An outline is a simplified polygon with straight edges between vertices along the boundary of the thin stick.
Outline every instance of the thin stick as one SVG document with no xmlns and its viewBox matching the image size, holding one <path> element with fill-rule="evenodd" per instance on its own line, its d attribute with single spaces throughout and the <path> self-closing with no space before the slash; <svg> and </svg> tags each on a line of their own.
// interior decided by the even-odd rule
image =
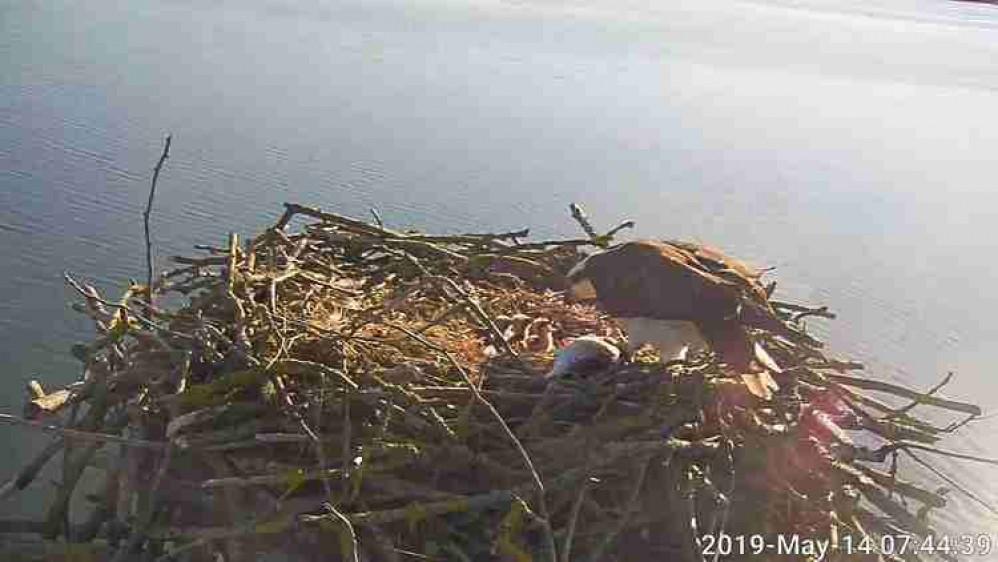
<svg viewBox="0 0 998 562">
<path fill-rule="evenodd" d="M 193 336 L 172 330 L 153 321 L 145 317 L 129 307 L 125 302 L 117 303 L 110 302 L 87 290 L 92 289 L 89 285 L 85 288 L 76 281 L 69 272 L 64 272 L 63 276 L 67 283 L 90 303 L 94 303 L 118 310 L 125 311 L 131 319 L 133 318 L 150 328 L 177 338 L 187 340 L 193 340 Z M 109 320 L 112 315 L 108 315 Z"/>
<path fill-rule="evenodd" d="M 957 459 L 973 461 L 998 466 L 998 459 L 982 457 L 943 450 L 916 443 L 908 442 L 898 442 L 882 447 L 877 450 L 878 455 L 886 455 L 895 450 L 900 449 L 908 450 L 913 449 L 920 450 Z"/>
<path fill-rule="evenodd" d="M 247 535 L 282 532 L 298 523 L 310 525 L 340 517 L 329 511 L 327 506 L 323 506 L 323 513 L 304 513 L 291 515 L 288 508 L 278 510 L 264 518 L 228 527 L 193 526 L 188 528 L 176 528 L 154 529 L 149 533 L 150 538 L 171 541 L 176 541 L 188 538 L 195 541 L 224 540 Z M 499 506 L 508 506 L 515 496 L 511 490 L 494 490 L 488 492 L 441 501 L 422 504 L 419 509 L 423 517 L 433 517 L 458 512 L 465 513 L 489 509 Z M 340 513 L 349 523 L 350 527 L 388 524 L 405 520 L 412 515 L 412 509 L 404 507 L 373 511 L 357 512 L 348 514 Z M 157 562 L 168 560 L 189 549 L 193 543 L 188 543 L 174 551 L 158 558 Z"/>
<path fill-rule="evenodd" d="M 648 456 L 640 461 L 640 465 L 639 472 L 624 511 L 623 515 L 614 529 L 604 537 L 602 541 L 588 560 L 592 562 L 597 562 L 601 560 L 605 551 L 615 542 L 617 538 L 630 522 L 633 513 L 641 497 L 641 492 L 643 488 L 647 473 L 652 457 Z"/>
<path fill-rule="evenodd" d="M 626 229 L 633 229 L 635 226 L 635 222 L 632 220 L 626 220 L 608 231 L 605 236 L 609 238 L 613 237 L 620 231 Z"/>
<path fill-rule="evenodd" d="M 154 168 L 147 205 L 143 215 L 147 265 L 146 301 L 151 307 L 153 303 L 153 262 L 150 223 L 151 214 L 159 175 L 163 165 L 169 156 L 169 152 L 172 140 L 172 135 L 167 135 L 162 153 L 157 163 Z"/>
<path fill-rule="evenodd" d="M 923 402 L 921 398 L 916 398 L 909 404 L 897 410 L 893 413 L 887 416 L 887 419 L 892 419 L 904 415 Z M 926 392 L 925 396 L 933 396 L 946 385 L 950 382 L 954 375 L 953 372 L 949 372 L 940 383 L 939 383 Z"/>
<path fill-rule="evenodd" d="M 341 227 L 346 230 L 360 234 L 366 234 L 381 238 L 388 237 L 404 238 L 402 234 L 389 229 L 381 228 L 368 223 L 333 213 L 324 212 L 316 208 L 292 203 L 284 203 L 285 211 L 275 227 L 278 230 L 283 230 L 293 217 L 299 214 L 309 216 Z"/>
<path fill-rule="evenodd" d="M 571 203 L 569 207 L 573 218 L 592 241 L 596 241 L 599 237 L 598 233 L 593 226 L 583 208 L 579 205 L 575 203 Z"/>
<path fill-rule="evenodd" d="M 286 403 L 290 414 L 315 445 L 323 488 L 327 499 L 323 504 L 325 510 L 335 517 L 344 527 L 350 537 L 350 557 L 353 562 L 359 562 L 359 550 L 357 536 L 352 523 L 333 503 L 333 496 L 327 468 L 327 459 L 324 446 L 320 437 L 309 425 L 301 414 L 296 411 L 295 406 L 287 395 L 282 394 Z M 343 470 L 345 475 L 350 462 L 349 456 L 350 444 L 350 431 L 349 426 L 344 430 L 343 453 Z M 342 500 L 346 499 L 347 490 L 349 483 L 344 477 L 342 490 L 343 494 Z M 344 407 L 345 423 L 349 424 L 348 397 Z M 325 388 L 325 373 L 322 373 L 322 383 L 321 388 Z M 349 388 L 343 391 L 349 396 Z M 322 405 L 321 400 L 319 404 L 320 410 Z M 278 382 L 280 377 L 274 377 Z"/>
<path fill-rule="evenodd" d="M 829 379 L 841 384 L 858 388 L 889 393 L 902 397 L 920 401 L 920 403 L 979 416 L 982 412 L 979 406 L 928 395 L 902 386 L 890 383 L 858 377 L 830 373 L 826 375 Z"/>
<path fill-rule="evenodd" d="M 36 428 L 43 431 L 57 433 L 68 439 L 75 439 L 97 443 L 114 443 L 132 447 L 158 450 L 162 450 L 167 447 L 166 443 L 124 437 L 103 433 L 99 433 L 66 428 L 46 424 L 32 421 L 8 414 L 0 414 L 0 423 Z"/>
<path fill-rule="evenodd" d="M 568 525 L 561 553 L 561 562 L 570 562 L 570 556 L 576 528 L 581 510 L 583 504 L 590 484 L 595 480 L 592 477 L 584 479 L 572 507 Z"/>
<path fill-rule="evenodd" d="M 998 516 L 998 509 L 997 509 L 960 484 L 959 483 L 913 453 L 909 450 L 903 451 L 917 462 L 939 477 L 957 490 L 984 507 L 994 514 Z"/>
<path fill-rule="evenodd" d="M 213 478 L 204 481 L 200 484 L 200 488 L 206 490 L 229 487 L 236 487 L 241 488 L 259 486 L 274 486 L 285 485 L 288 481 L 288 476 L 285 472 L 278 474 L 266 474 L 253 476 Z M 307 472 L 295 478 L 303 482 L 318 481 L 331 476 L 341 477 L 342 473 L 341 469 L 326 469 Z M 307 436 L 300 436 L 307 440 Z"/>
<path fill-rule="evenodd" d="M 326 511 L 328 512 L 340 522 L 348 532 L 350 539 L 350 557 L 353 562 L 359 562 L 359 550 L 357 536 L 353 524 L 349 518 L 335 507 L 331 502 L 327 501 L 323 505 Z"/>
<path fill-rule="evenodd" d="M 343 409 L 343 422 L 341 450 L 342 460 L 342 467 L 344 475 L 341 484 L 341 501 L 346 502 L 350 496 L 349 491 L 352 483 L 349 477 L 353 463 L 351 451 L 352 427 L 350 409 L 350 391 L 344 388 L 342 405 Z"/>
<path fill-rule="evenodd" d="M 775 309 L 787 311 L 796 313 L 794 317 L 798 320 L 808 316 L 815 316 L 830 319 L 836 319 L 837 315 L 829 311 L 829 306 L 807 306 L 776 300 L 771 300 L 770 303 Z"/>
<path fill-rule="evenodd" d="M 920 487 L 908 481 L 897 479 L 896 475 L 875 469 L 862 464 L 857 463 L 849 466 L 848 470 L 853 471 L 857 470 L 866 476 L 870 477 L 874 482 L 897 493 L 903 497 L 907 496 L 934 508 L 942 508 L 946 506 L 946 499 L 940 494 Z"/>
<path fill-rule="evenodd" d="M 65 444 L 64 440 L 60 438 L 49 443 L 32 461 L 22 468 L 18 474 L 0 488 L 0 501 L 1 501 L 24 489 L 30 485 L 44 467 L 58 452 L 62 450 Z"/>
<path fill-rule="evenodd" d="M 160 463 L 149 493 L 147 510 L 142 520 L 125 545 L 119 549 L 112 562 L 126 562 L 133 551 L 144 542 L 148 530 L 152 524 L 157 511 L 156 506 L 158 492 L 171 462 L 174 448 L 172 444 L 167 446 Z"/>
</svg>

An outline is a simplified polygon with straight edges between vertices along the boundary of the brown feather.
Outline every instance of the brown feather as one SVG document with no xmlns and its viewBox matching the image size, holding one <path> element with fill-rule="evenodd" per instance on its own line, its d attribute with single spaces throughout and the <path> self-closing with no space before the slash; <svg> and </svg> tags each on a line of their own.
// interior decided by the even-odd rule
<svg viewBox="0 0 998 562">
<path fill-rule="evenodd" d="M 573 280 L 590 279 L 596 288 L 600 304 L 611 314 L 617 317 L 639 316 L 673 320 L 687 320 L 702 324 L 709 324 L 737 318 L 740 324 L 766 330 L 794 341 L 814 346 L 820 345 L 816 340 L 789 328 L 776 314 L 759 279 L 759 271 L 713 247 L 683 242 L 640 240 L 621 244 L 589 257 L 582 268 L 573 274 Z"/>
</svg>

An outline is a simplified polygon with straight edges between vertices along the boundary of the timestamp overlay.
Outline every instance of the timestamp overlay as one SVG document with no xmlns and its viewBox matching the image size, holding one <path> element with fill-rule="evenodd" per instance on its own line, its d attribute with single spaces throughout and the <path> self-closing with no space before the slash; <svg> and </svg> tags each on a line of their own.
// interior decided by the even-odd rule
<svg viewBox="0 0 998 562">
<path fill-rule="evenodd" d="M 939 534 L 925 537 L 903 534 L 859 537 L 846 534 L 840 536 L 835 544 L 828 538 L 799 535 L 768 535 L 708 534 L 700 537 L 698 543 L 703 556 L 783 555 L 808 556 L 815 560 L 823 560 L 834 551 L 845 554 L 918 555 L 938 554 L 956 556 L 985 556 L 994 552 L 998 546 L 998 536 L 984 533 L 967 533 L 963 534 Z"/>
</svg>

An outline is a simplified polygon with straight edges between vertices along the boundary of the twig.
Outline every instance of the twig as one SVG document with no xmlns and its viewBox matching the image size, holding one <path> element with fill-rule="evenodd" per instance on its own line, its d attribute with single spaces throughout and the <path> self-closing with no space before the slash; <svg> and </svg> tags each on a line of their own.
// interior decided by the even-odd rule
<svg viewBox="0 0 998 562">
<path fill-rule="evenodd" d="M 357 390 L 360 386 L 343 372 L 320 363 L 292 358 L 285 358 L 280 360 L 277 364 L 283 366 L 291 366 L 301 368 L 306 368 L 315 371 L 322 376 L 332 376 L 338 379 L 352 390 Z"/>
<path fill-rule="evenodd" d="M 64 439 L 60 438 L 51 442 L 29 463 L 22 468 L 17 475 L 0 488 L 0 501 L 4 500 L 30 485 L 48 462 L 63 449 L 65 444 Z"/>
<path fill-rule="evenodd" d="M 444 242 L 448 243 L 481 246 L 492 244 L 498 248 L 506 250 L 514 250 L 520 246 L 511 246 L 504 244 L 495 244 L 501 240 L 507 240 L 515 242 L 520 238 L 525 238 L 529 236 L 529 229 L 526 228 L 515 231 L 498 233 L 467 233 L 463 234 L 438 236 L 421 234 L 413 234 L 407 235 L 407 239 L 429 242 Z"/>
<path fill-rule="evenodd" d="M 590 239 L 591 241 L 595 241 L 600 237 L 593 226 L 583 208 L 579 205 L 575 203 L 571 203 L 569 207 L 572 216 Z"/>
<path fill-rule="evenodd" d="M 349 491 L 351 483 L 350 478 L 350 473 L 353 462 L 352 456 L 352 427 L 350 407 L 350 391 L 345 389 L 342 402 L 343 414 L 343 432 L 341 446 L 342 464 L 344 475 L 341 484 L 341 501 L 346 501 L 350 496 Z"/>
<path fill-rule="evenodd" d="M 923 399 L 920 397 L 915 399 L 910 403 L 887 416 L 886 419 L 892 419 L 906 414 L 918 405 L 923 403 Z M 940 383 L 939 383 L 926 392 L 924 396 L 929 397 L 935 394 L 951 381 L 954 375 L 953 372 L 949 372 Z"/>
<path fill-rule="evenodd" d="M 826 374 L 829 379 L 841 384 L 849 386 L 888 393 L 918 401 L 923 404 L 979 416 L 982 412 L 979 406 L 972 404 L 932 396 L 895 384 L 858 377 L 830 373 Z"/>
<path fill-rule="evenodd" d="M 572 507 L 570 514 L 565 537 L 561 553 L 561 562 L 570 562 L 571 558 L 571 551 L 577 524 L 583 503 L 584 503 L 590 484 L 596 481 L 594 478 L 588 477 L 583 479 L 582 484 L 574 501 Z"/>
<path fill-rule="evenodd" d="M 883 472 L 861 464 L 847 465 L 850 472 L 854 469 L 859 471 L 878 484 L 903 496 L 909 497 L 935 508 L 941 508 L 946 506 L 946 499 L 941 495 L 935 492 L 921 488 L 909 482 L 899 479 L 893 474 Z"/>
<path fill-rule="evenodd" d="M 513 492 L 506 490 L 496 490 L 481 494 L 437 502 L 423 504 L 418 507 L 418 511 L 426 516 L 436 516 L 459 511 L 476 511 L 506 504 L 513 500 Z M 412 515 L 413 510 L 409 507 L 370 512 L 360 512 L 343 516 L 356 525 L 384 524 L 404 520 Z M 302 515 L 299 520 L 305 523 L 328 519 L 328 515 Z"/>
<path fill-rule="evenodd" d="M 559 248 L 576 248 L 588 246 L 599 246 L 591 239 L 566 239 L 564 240 L 552 240 L 536 242 L 522 243 L 514 247 L 504 249 L 496 250 L 497 254 L 514 253 L 521 253 L 533 251 L 541 251 L 548 250 L 552 247 Z"/>
<path fill-rule="evenodd" d="M 831 389 L 850 400 L 843 401 L 850 407 L 857 411 L 853 406 L 860 404 L 888 414 L 897 411 L 889 405 L 860 393 L 848 387 L 835 383 L 831 383 Z M 944 428 L 937 428 L 929 424 L 907 415 L 901 417 L 902 422 L 926 433 L 945 433 Z M 876 426 L 876 420 L 864 411 L 860 409 L 862 417 L 873 420 L 872 426 Z M 853 400 L 856 404 L 849 402 Z"/>
<path fill-rule="evenodd" d="M 223 254 L 204 257 L 190 257 L 178 255 L 170 256 L 169 260 L 174 263 L 183 265 L 194 266 L 202 268 L 227 264 L 228 260 L 227 256 Z"/>
<path fill-rule="evenodd" d="M 405 236 L 400 233 L 333 213 L 324 212 L 316 208 L 293 203 L 284 203 L 285 211 L 275 227 L 278 230 L 282 230 L 295 215 L 300 214 L 316 218 L 328 223 L 336 225 L 355 233 L 371 235 L 377 237 L 390 237 L 401 238 Z"/>
<path fill-rule="evenodd" d="M 775 309 L 788 311 L 797 313 L 797 319 L 809 316 L 816 316 L 829 319 L 834 319 L 838 316 L 829 310 L 829 306 L 808 306 L 800 305 L 783 301 L 771 300 L 770 303 Z M 775 288 L 775 281 L 773 285 Z"/>
<path fill-rule="evenodd" d="M 279 474 L 269 474 L 241 477 L 234 477 L 212 478 L 201 483 L 200 487 L 205 490 L 229 487 L 277 486 L 286 484 L 289 480 L 289 475 L 285 473 Z M 344 472 L 339 469 L 321 469 L 295 475 L 294 479 L 301 482 L 318 481 L 331 476 L 341 476 Z M 306 440 L 307 436 L 299 436 Z"/>
<path fill-rule="evenodd" d="M 169 152 L 172 140 L 172 135 L 167 135 L 162 153 L 154 169 L 152 177 L 147 205 L 143 215 L 146 252 L 147 270 L 146 301 L 150 307 L 153 305 L 153 263 L 150 221 L 158 178 L 164 163 L 169 156 Z"/>
<path fill-rule="evenodd" d="M 161 442 L 130 438 L 107 434 L 60 427 L 24 419 L 19 417 L 7 414 L 0 414 L 0 423 L 29 427 L 48 432 L 58 433 L 66 439 L 88 441 L 94 443 L 113 443 L 133 447 L 157 450 L 164 450 L 167 445 Z"/>
<path fill-rule="evenodd" d="M 819 361 L 807 362 L 806 365 L 808 369 L 817 369 L 843 371 L 865 370 L 865 366 L 863 363 L 856 361 L 847 361 L 832 359 L 824 359 Z"/>
<path fill-rule="evenodd" d="M 856 414 L 859 419 L 859 424 L 841 422 L 842 429 L 866 429 L 890 441 L 903 440 L 915 441 L 932 444 L 939 441 L 940 437 L 934 431 L 928 431 L 918 427 L 911 427 L 890 421 L 875 418 L 857 405 L 850 399 L 843 396 L 841 399 L 844 404 Z"/>
<path fill-rule="evenodd" d="M 0 542 L 0 559 L 12 562 L 41 561 L 55 561 L 84 560 L 90 562 L 101 562 L 108 559 L 110 550 L 106 543 L 94 543 L 90 544 L 32 540 L 10 537 Z"/>
<path fill-rule="evenodd" d="M 247 334 L 247 315 L 242 302 L 236 295 L 234 291 L 238 274 L 239 241 L 238 234 L 230 231 L 228 242 L 228 258 L 226 286 L 226 294 L 233 306 L 234 314 L 233 326 L 235 350 L 236 354 L 240 361 L 246 365 L 256 366 L 259 362 L 252 354 L 252 347 Z"/>
<path fill-rule="evenodd" d="M 631 229 L 635 227 L 635 222 L 632 220 L 628 220 L 621 223 L 608 231 L 605 235 L 608 238 L 612 238 L 620 231 L 626 229 Z"/>
<path fill-rule="evenodd" d="M 998 466 L 998 459 L 989 458 L 948 451 L 912 442 L 904 441 L 886 445 L 876 450 L 876 456 L 886 458 L 886 455 L 898 449 L 906 450 L 915 449 L 953 458 L 983 463 Z"/>
<path fill-rule="evenodd" d="M 704 562 L 704 557 L 699 540 L 702 535 L 700 529 L 696 508 L 697 496 L 696 483 L 691 469 L 685 469 L 679 492 L 683 495 L 684 510 L 681 516 L 685 521 L 687 532 L 684 539 L 691 548 L 685 549 L 684 558 L 691 558 L 697 562 Z"/>
<path fill-rule="evenodd" d="M 636 224 L 631 220 L 624 221 L 608 231 L 604 235 L 599 235 L 581 205 L 572 202 L 569 207 L 572 216 L 589 238 L 590 242 L 600 247 L 604 248 L 608 246 L 618 232 L 625 229 L 633 228 Z"/>
<path fill-rule="evenodd" d="M 728 482 L 724 492 L 719 492 L 718 499 L 721 506 L 721 510 L 720 514 L 715 521 L 715 526 L 711 528 L 708 532 L 715 537 L 719 537 L 725 534 L 729 516 L 731 504 L 730 498 L 733 496 L 736 485 L 736 473 L 734 457 L 733 453 L 734 449 L 734 444 L 731 439 L 726 438 L 723 442 L 724 453 L 723 464 L 723 476 L 727 478 Z M 720 548 L 714 552 L 711 562 L 718 562 L 721 552 Z"/>
<path fill-rule="evenodd" d="M 122 302 L 116 303 L 110 302 L 96 294 L 95 290 L 89 285 L 85 288 L 67 272 L 63 272 L 64 280 L 87 301 L 88 306 L 100 305 L 126 312 L 129 318 L 133 318 L 150 328 L 173 337 L 189 341 L 195 339 L 191 335 L 172 330 L 144 316 L 127 306 L 127 299 L 122 299 Z M 103 311 L 103 315 L 109 320 L 114 316 Z M 128 297 L 136 286 L 132 286 L 126 293 Z M 147 306 L 151 311 L 156 308 Z"/>
<path fill-rule="evenodd" d="M 639 502 L 649 466 L 654 456 L 650 455 L 641 459 L 638 474 L 621 518 L 615 527 L 610 533 L 606 534 L 601 542 L 596 548 L 588 559 L 591 562 L 599 562 L 608 548 L 613 545 L 619 535 L 629 524 L 634 511 Z"/>
<path fill-rule="evenodd" d="M 148 530 L 152 524 L 157 513 L 158 492 L 171 463 L 174 447 L 170 443 L 165 450 L 154 478 L 149 492 L 147 509 L 138 525 L 124 546 L 120 548 L 112 562 L 126 562 L 134 550 L 144 542 Z"/>
<path fill-rule="evenodd" d="M 413 508 L 398 508 L 345 514 L 341 512 L 337 515 L 324 506 L 324 512 L 317 514 L 301 514 L 294 518 L 286 517 L 282 511 L 274 512 L 273 516 L 261 522 L 253 521 L 249 523 L 227 527 L 208 527 L 200 526 L 187 529 L 153 529 L 148 537 L 162 540 L 175 541 L 189 538 L 193 541 L 157 559 L 157 562 L 164 562 L 207 541 L 232 539 L 241 536 L 265 533 L 279 533 L 291 528 L 295 523 L 314 524 L 329 521 L 334 518 L 341 523 L 345 523 L 339 516 L 346 519 L 351 529 L 356 526 L 379 525 L 402 521 L 413 516 Z M 515 495 L 510 490 L 497 490 L 481 494 L 419 505 L 417 510 L 423 515 L 429 517 L 458 512 L 478 511 L 509 504 Z"/>
<path fill-rule="evenodd" d="M 972 500 L 978 503 L 987 509 L 993 514 L 998 515 L 998 509 L 978 496 L 955 480 L 948 476 L 944 473 L 916 455 L 909 450 L 903 450 L 907 455 L 939 477 L 954 488 L 965 495 Z"/>
<path fill-rule="evenodd" d="M 775 292 L 778 283 L 774 280 L 764 286 L 764 291 L 767 299 L 771 299 L 771 298 Z"/>
<path fill-rule="evenodd" d="M 326 511 L 336 519 L 345 529 L 349 536 L 349 543 L 350 551 L 349 556 L 353 562 L 360 562 L 357 536 L 353 525 L 350 519 L 336 508 L 331 502 L 327 501 L 323 505 Z"/>
</svg>

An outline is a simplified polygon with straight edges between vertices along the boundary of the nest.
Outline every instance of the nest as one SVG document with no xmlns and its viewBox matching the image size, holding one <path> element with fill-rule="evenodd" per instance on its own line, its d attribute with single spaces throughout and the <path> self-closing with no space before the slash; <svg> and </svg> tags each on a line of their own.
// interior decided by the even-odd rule
<svg viewBox="0 0 998 562">
<path fill-rule="evenodd" d="M 108 302 L 92 287 L 67 276 L 84 301 L 76 307 L 94 320 L 98 336 L 72 350 L 84 365 L 84 380 L 49 394 L 35 383 L 23 417 L 4 420 L 54 431 L 60 437 L 0 492 L 7 496 L 27 486 L 46 462 L 63 451 L 63 478 L 45 521 L 6 522 L 7 559 L 51 559 L 61 537 L 96 560 L 253 560 L 265 552 L 279 552 L 295 560 L 400 561 L 728 560 L 788 554 L 788 559 L 817 559 L 820 545 L 846 559 L 920 559 L 935 535 L 930 511 L 946 507 L 944 494 L 895 475 L 899 452 L 934 451 L 933 443 L 960 424 L 938 428 L 912 415 L 915 405 L 932 405 L 978 417 L 977 407 L 887 383 L 845 373 L 863 368 L 761 332 L 754 334 L 785 369 L 773 401 L 760 402 L 708 354 L 664 365 L 650 352 L 586 377 L 545 378 L 556 348 L 580 335 L 622 338 L 617 325 L 595 308 L 563 301 L 563 276 L 589 245 L 605 245 L 618 229 L 599 237 L 576 208 L 586 239 L 526 243 L 527 231 L 443 236 L 403 232 L 290 203 L 275 225 L 243 244 L 234 233 L 225 247 L 200 247 L 204 256 L 173 258 L 178 267 L 148 286 L 133 284 L 119 302 Z M 69 521 L 69 506 L 86 468 L 104 471 L 99 490 L 74 495 L 92 513 L 85 520 Z M 827 310 L 772 301 L 782 318 L 802 331 L 808 316 L 833 317 Z M 904 534 L 924 548 L 886 551 L 882 538 Z M 872 390 L 903 398 L 907 405 L 888 404 L 865 394 Z M 286 233 L 293 217 L 307 218 L 297 233 Z M 183 295 L 185 303 L 168 307 L 169 295 Z M 45 539 L 35 544 L 23 538 L 33 533 Z"/>
</svg>

